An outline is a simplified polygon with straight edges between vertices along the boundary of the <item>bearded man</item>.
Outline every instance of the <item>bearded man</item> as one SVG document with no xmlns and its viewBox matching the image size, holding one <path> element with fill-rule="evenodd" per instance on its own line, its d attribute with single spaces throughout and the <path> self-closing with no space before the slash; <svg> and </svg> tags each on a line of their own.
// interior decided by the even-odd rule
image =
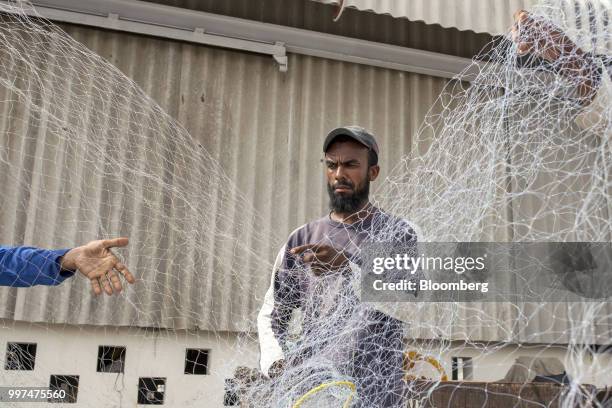
<svg viewBox="0 0 612 408">
<path fill-rule="evenodd" d="M 360 252 L 363 244 L 373 241 L 395 241 L 404 245 L 416 244 L 416 234 L 407 222 L 384 212 L 369 202 L 369 185 L 378 177 L 380 169 L 378 163 L 379 147 L 373 136 L 365 129 L 355 126 L 346 126 L 335 129 L 328 134 L 323 145 L 325 170 L 330 203 L 330 212 L 322 218 L 310 222 L 295 230 L 278 254 L 272 273 L 271 283 L 258 317 L 258 330 L 261 356 L 260 363 L 263 373 L 272 378 L 280 377 L 285 370 L 321 353 L 332 353 L 338 361 L 339 369 L 353 380 L 357 389 L 357 406 L 371 408 L 400 406 L 402 393 L 403 327 L 401 322 L 377 310 L 357 307 L 359 301 L 350 286 L 351 278 L 360 271 Z M 302 348 L 297 359 L 288 346 L 288 327 L 294 309 L 302 309 L 301 344 L 308 345 Z M 330 305 L 330 292 L 341 305 Z M 342 321 L 351 321 L 353 326 L 347 327 Z M 321 286 L 328 291 L 321 297 Z"/>
</svg>

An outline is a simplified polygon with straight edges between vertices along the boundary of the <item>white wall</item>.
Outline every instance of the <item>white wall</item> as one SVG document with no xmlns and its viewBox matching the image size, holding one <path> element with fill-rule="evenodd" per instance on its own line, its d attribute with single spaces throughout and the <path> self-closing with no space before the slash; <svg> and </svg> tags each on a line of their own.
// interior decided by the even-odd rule
<svg viewBox="0 0 612 408">
<path fill-rule="evenodd" d="M 451 377 L 451 357 L 473 357 L 473 381 L 498 381 L 504 378 L 506 374 L 517 358 L 525 356 L 545 358 L 558 358 L 566 368 L 567 373 L 582 384 L 591 384 L 599 387 L 612 386 L 612 352 L 602 353 L 592 353 L 578 350 L 568 353 L 566 345 L 496 345 L 492 344 L 479 346 L 467 345 L 456 342 L 450 347 L 444 347 L 447 351 L 441 352 L 439 348 L 428 346 L 429 354 L 438 358 L 450 381 Z M 428 370 L 430 374 L 434 370 Z"/>
<path fill-rule="evenodd" d="M 83 327 L 24 323 L 0 320 L 0 358 L 2 365 L 0 373 L 0 384 L 5 385 L 49 387 L 50 374 L 79 375 L 79 387 L 77 404 L 58 404 L 36 403 L 36 407 L 48 405 L 56 407 L 64 405 L 68 407 L 137 407 L 137 390 L 139 377 L 166 377 L 165 407 L 202 407 L 213 408 L 223 406 L 224 379 L 232 377 L 236 365 L 257 366 L 258 353 L 257 344 L 245 337 L 230 333 L 184 333 L 153 332 L 135 328 Z M 35 371 L 4 371 L 4 364 L 7 342 L 37 342 Z M 125 374 L 95 372 L 99 345 L 126 346 Z M 209 375 L 184 375 L 185 348 L 209 348 Z M 17 407 L 25 408 L 26 403 L 18 403 Z"/>
<path fill-rule="evenodd" d="M 67 407 L 136 407 L 138 377 L 166 377 L 165 407 L 199 407 L 214 408 L 223 406 L 224 379 L 232 377 L 234 369 L 238 364 L 257 368 L 258 350 L 255 338 L 232 333 L 188 332 L 175 333 L 146 331 L 146 329 L 38 324 L 0 320 L 0 385 L 48 387 L 50 374 L 80 375 L 77 404 L 63 404 Z M 520 356 L 555 357 L 563 361 L 571 376 L 580 378 L 580 382 L 593 384 L 597 386 L 612 385 L 612 353 L 577 356 L 583 364 L 579 370 L 574 367 L 563 346 L 544 346 L 540 345 L 499 347 L 495 353 L 483 353 L 477 347 L 454 343 L 449 350 L 441 353 L 433 347 L 428 347 L 432 355 L 438 355 L 447 375 L 451 377 L 451 357 L 456 356 L 473 358 L 473 381 L 494 381 L 502 379 L 515 360 Z M 34 371 L 4 371 L 4 364 L 7 342 L 37 342 L 36 366 Z M 126 346 L 125 374 L 103 373 L 95 372 L 99 345 Z M 185 348 L 210 348 L 209 365 L 209 375 L 184 375 Z M 59 408 L 62 404 L 35 403 L 34 407 L 49 405 Z M 21 403 L 14 406 L 24 408 L 29 404 Z"/>
</svg>

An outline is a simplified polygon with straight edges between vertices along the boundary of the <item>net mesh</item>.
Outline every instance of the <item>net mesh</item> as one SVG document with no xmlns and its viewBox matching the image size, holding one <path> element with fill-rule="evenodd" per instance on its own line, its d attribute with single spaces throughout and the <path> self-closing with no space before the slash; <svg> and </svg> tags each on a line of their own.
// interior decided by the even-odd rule
<svg viewBox="0 0 612 408">
<path fill-rule="evenodd" d="M 287 237 L 275 237 L 213 156 L 125 75 L 26 6 L 0 5 L 0 102 L 6 125 L 0 136 L 0 175 L 5 186 L 0 202 L 3 230 L 19 229 L 13 220 L 26 213 L 29 221 L 14 241 L 67 247 L 99 237 L 129 236 L 130 245 L 119 254 L 139 281 L 117 297 L 92 297 L 87 282 L 76 278 L 58 288 L 2 289 L 0 312 L 5 329 L 47 320 L 60 334 L 78 333 L 78 325 L 97 325 L 105 336 L 117 334 L 194 347 L 203 339 L 231 350 L 228 367 L 256 360 L 256 344 L 260 343 L 263 369 L 238 370 L 226 386 L 226 405 L 239 400 L 248 407 L 291 407 L 322 384 L 354 384 L 356 392 L 350 406 L 371 407 L 434 403 L 434 386 L 454 373 L 470 380 L 470 367 L 504 364 L 525 352 L 536 357 L 553 348 L 570 376 L 556 403 L 567 408 L 594 401 L 593 390 L 583 384 L 610 385 L 609 359 L 593 356 L 593 345 L 610 345 L 612 309 L 607 301 L 563 303 L 367 303 L 359 301 L 359 267 L 334 267 L 337 258 L 357 256 L 364 242 L 441 242 L 612 241 L 610 66 L 609 2 L 569 2 L 548 0 L 521 17 L 515 29 L 493 43 L 464 73 L 468 81 L 451 80 L 425 119 L 411 151 L 375 191 L 374 206 L 358 214 L 354 222 L 304 236 L 295 231 L 276 259 L 261 259 L 269 247 L 280 247 Z M 310 394 L 300 406 L 343 407 L 353 391 L 348 385 L 326 387 Z M 320 262 L 313 247 L 301 258 L 287 252 L 294 243 L 329 245 L 341 250 L 336 256 Z M 264 299 L 259 276 L 272 272 L 271 286 Z M 467 356 L 460 367 L 443 364 L 450 354 Z M 154 381 L 144 394 L 154 400 L 164 388 Z M 28 379 L 6 375 L 2 382 L 22 386 Z M 101 395 L 95 406 L 115 404 L 113 397 Z M 45 203 L 60 199 L 61 205 L 50 214 Z M 79 392 L 96 392 L 96 384 L 81 384 Z M 533 375 L 512 381 L 525 388 Z M 189 367 L 208 364 L 198 356 Z M 201 393 L 190 402 L 198 406 L 204 397 Z M 242 332 L 237 340 L 226 332 Z M 219 288 L 232 286 L 230 295 Z M 262 309 L 257 317 L 249 311 Z"/>
</svg>

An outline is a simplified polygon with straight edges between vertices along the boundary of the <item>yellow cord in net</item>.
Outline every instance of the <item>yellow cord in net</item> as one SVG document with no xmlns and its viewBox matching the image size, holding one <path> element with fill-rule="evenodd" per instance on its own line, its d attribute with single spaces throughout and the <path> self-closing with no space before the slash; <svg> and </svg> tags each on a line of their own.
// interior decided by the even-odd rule
<svg viewBox="0 0 612 408">
<path fill-rule="evenodd" d="M 415 351 L 410 351 L 404 354 L 404 369 L 406 373 L 404 378 L 407 382 L 418 378 L 414 375 L 407 374 L 408 372 L 414 368 L 416 362 L 421 361 L 426 362 L 433 366 L 440 373 L 441 377 L 441 381 L 448 381 L 448 377 L 444 369 L 438 360 L 433 357 L 429 356 L 424 356 L 419 353 Z"/>
<path fill-rule="evenodd" d="M 350 381 L 343 380 L 341 381 L 335 381 L 321 384 L 313 388 L 306 393 L 297 400 L 291 408 L 300 408 L 303 403 L 309 398 L 313 395 L 327 388 L 334 386 L 347 387 L 351 390 L 350 394 L 342 407 L 343 408 L 348 408 L 356 392 L 356 387 L 354 383 Z"/>
</svg>

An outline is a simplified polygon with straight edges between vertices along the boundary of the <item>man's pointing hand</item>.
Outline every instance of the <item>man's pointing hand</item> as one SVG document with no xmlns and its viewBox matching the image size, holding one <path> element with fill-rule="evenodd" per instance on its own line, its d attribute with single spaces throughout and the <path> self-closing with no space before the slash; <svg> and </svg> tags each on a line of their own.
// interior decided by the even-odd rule
<svg viewBox="0 0 612 408">
<path fill-rule="evenodd" d="M 329 245 L 323 244 L 307 244 L 295 247 L 290 250 L 291 254 L 301 257 L 302 262 L 310 265 L 315 275 L 319 276 L 326 273 L 336 271 L 347 266 L 349 261 L 343 251 Z"/>
</svg>

